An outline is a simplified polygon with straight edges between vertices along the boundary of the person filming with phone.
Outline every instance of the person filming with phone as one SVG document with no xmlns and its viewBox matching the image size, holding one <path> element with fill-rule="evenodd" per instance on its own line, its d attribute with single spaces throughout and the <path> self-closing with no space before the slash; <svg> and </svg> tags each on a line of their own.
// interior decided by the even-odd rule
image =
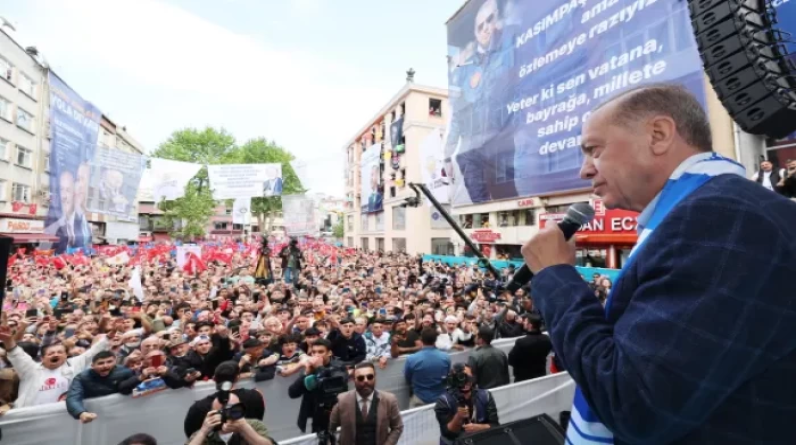
<svg viewBox="0 0 796 445">
<path fill-rule="evenodd" d="M 500 425 L 495 401 L 490 392 L 486 390 L 478 388 L 471 369 L 467 364 L 457 363 L 452 368 L 448 376 L 446 393 L 437 400 L 434 410 L 440 427 L 442 444 L 452 444 L 460 438 L 464 436 L 486 430 Z"/>
<path fill-rule="evenodd" d="M 245 407 L 240 401 L 235 393 L 230 392 L 231 384 L 226 382 L 229 386 L 226 390 L 222 389 L 217 392 L 212 404 L 212 410 L 208 412 L 200 429 L 191 436 L 188 445 L 274 445 L 277 444 L 269 437 L 267 428 L 262 421 L 246 418 Z"/>
</svg>

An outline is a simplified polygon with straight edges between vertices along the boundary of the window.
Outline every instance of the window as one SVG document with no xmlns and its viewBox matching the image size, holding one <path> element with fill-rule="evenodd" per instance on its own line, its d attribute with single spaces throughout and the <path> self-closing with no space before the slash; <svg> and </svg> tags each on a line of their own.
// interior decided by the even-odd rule
<svg viewBox="0 0 796 445">
<path fill-rule="evenodd" d="M 368 223 L 368 214 L 363 213 L 362 215 L 361 213 L 361 226 L 360 231 L 365 232 L 369 230 Z"/>
<path fill-rule="evenodd" d="M 225 208 L 225 212 L 224 210 L 225 215 L 231 215 L 232 213 L 232 209 L 230 208 Z"/>
<path fill-rule="evenodd" d="M 435 99 L 431 98 L 433 99 L 429 99 L 429 115 L 432 116 L 440 117 L 442 114 L 442 101 L 439 99 Z"/>
<path fill-rule="evenodd" d="M 383 231 L 384 229 L 384 214 L 385 213 L 381 212 L 375 215 L 375 221 L 376 219 L 375 227 L 376 225 L 375 230 L 378 231 Z"/>
<path fill-rule="evenodd" d="M 6 188 L 6 181 L 4 180 L 0 180 L 0 201 L 4 201 L 7 199 Z"/>
<path fill-rule="evenodd" d="M 527 209 L 522 211 L 524 217 L 523 220 L 523 225 L 528 226 L 535 226 L 536 224 L 536 210 L 534 209 Z"/>
<path fill-rule="evenodd" d="M 16 163 L 17 165 L 29 168 L 31 167 L 32 156 L 32 152 L 30 150 L 17 146 L 17 152 Z"/>
<path fill-rule="evenodd" d="M 446 238 L 431 238 L 431 248 L 432 254 L 437 255 L 454 255 L 454 246 L 450 239 Z"/>
<path fill-rule="evenodd" d="M 348 237 L 347 240 L 347 247 L 353 248 L 354 246 L 354 242 L 353 237 Z"/>
<path fill-rule="evenodd" d="M 12 113 L 11 115 L 12 109 L 11 102 L 1 97 L 0 98 L 0 117 L 10 122 L 12 119 Z"/>
<path fill-rule="evenodd" d="M 393 238 L 392 241 L 392 251 L 396 253 L 402 253 L 406 252 L 406 238 Z"/>
<path fill-rule="evenodd" d="M 369 251 L 369 239 L 365 237 L 364 237 L 362 238 L 361 239 L 361 246 L 364 251 Z"/>
<path fill-rule="evenodd" d="M 395 206 L 391 209 L 393 209 L 393 213 L 392 218 L 393 218 L 392 225 L 393 230 L 405 230 L 406 226 L 406 208 L 399 206 Z"/>
<path fill-rule="evenodd" d="M 24 110 L 18 107 L 17 112 L 17 121 L 16 119 L 17 126 L 22 128 L 32 133 L 34 131 L 33 124 L 34 124 L 32 115 Z"/>
<path fill-rule="evenodd" d="M 14 183 L 12 191 L 12 199 L 15 201 L 24 202 L 26 203 L 30 201 L 30 187 L 22 184 Z"/>
<path fill-rule="evenodd" d="M 19 82 L 19 88 L 26 94 L 32 98 L 36 99 L 35 92 L 36 94 L 36 82 L 31 78 L 23 73 L 20 73 Z"/>
<path fill-rule="evenodd" d="M 12 83 L 13 71 L 13 66 L 10 62 L 5 59 L 0 57 L 0 76 L 6 80 Z"/>
<path fill-rule="evenodd" d="M 243 225 L 241 224 L 233 224 L 233 230 L 243 230 Z"/>
<path fill-rule="evenodd" d="M 0 138 L 0 160 L 7 160 L 9 157 L 10 150 L 11 148 L 10 141 L 6 140 L 7 139 Z"/>
<path fill-rule="evenodd" d="M 489 213 L 480 213 L 482 214 L 466 215 L 467 216 L 473 216 L 472 228 L 490 228 L 489 217 Z"/>
<path fill-rule="evenodd" d="M 214 225 L 214 229 L 217 230 L 226 230 L 228 224 L 225 222 L 215 222 Z"/>
<path fill-rule="evenodd" d="M 48 172 L 50 171 L 50 154 L 45 154 L 44 157 L 43 171 Z"/>
<path fill-rule="evenodd" d="M 519 221 L 520 211 L 505 211 L 498 213 L 498 227 L 514 227 L 519 225 Z"/>
<path fill-rule="evenodd" d="M 353 215 L 348 215 L 347 218 L 347 230 L 351 232 L 353 232 L 354 231 Z"/>
</svg>

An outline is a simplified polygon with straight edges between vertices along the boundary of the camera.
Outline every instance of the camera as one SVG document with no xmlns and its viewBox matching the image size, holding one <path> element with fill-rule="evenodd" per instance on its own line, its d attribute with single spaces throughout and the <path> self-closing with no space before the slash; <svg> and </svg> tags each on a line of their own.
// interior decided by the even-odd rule
<svg viewBox="0 0 796 445">
<path fill-rule="evenodd" d="M 245 417 L 245 407 L 240 403 L 232 405 L 229 404 L 230 394 L 232 387 L 232 383 L 228 381 L 218 383 L 216 397 L 223 408 L 217 412 L 221 415 L 221 423 L 215 428 L 219 432 L 223 426 L 223 424 L 229 421 L 235 421 Z"/>
<path fill-rule="evenodd" d="M 348 371 L 343 367 L 329 365 L 318 369 L 315 374 L 317 385 L 313 392 L 316 393 L 316 406 L 313 415 L 313 421 L 314 429 L 318 430 L 317 435 L 318 443 L 323 445 L 328 444 L 335 445 L 335 437 L 328 432 L 329 419 L 332 411 L 338 400 L 336 396 L 348 390 Z M 319 428 L 314 428 L 316 424 Z"/>
</svg>

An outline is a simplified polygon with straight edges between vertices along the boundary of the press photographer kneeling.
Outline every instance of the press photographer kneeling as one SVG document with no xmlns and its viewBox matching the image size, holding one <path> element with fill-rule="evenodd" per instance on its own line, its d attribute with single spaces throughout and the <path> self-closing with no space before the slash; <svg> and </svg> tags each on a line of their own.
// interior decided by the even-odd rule
<svg viewBox="0 0 796 445">
<path fill-rule="evenodd" d="M 477 388 L 472 371 L 468 366 L 462 363 L 456 363 L 452 368 L 448 377 L 446 393 L 439 398 L 435 406 L 435 412 L 440 427 L 442 444 L 451 444 L 462 436 L 479 432 L 499 425 L 498 413 L 494 399 L 489 391 Z"/>
<path fill-rule="evenodd" d="M 217 393 L 212 405 L 212 410 L 207 415 L 200 429 L 189 440 L 188 445 L 277 445 L 269 436 L 266 427 L 260 420 L 246 419 L 245 407 L 234 393 L 230 392 L 233 385 L 229 382 L 224 382 Z"/>
<path fill-rule="evenodd" d="M 312 419 L 312 432 L 318 434 L 321 444 L 334 441 L 334 437 L 328 434 L 328 428 L 331 412 L 338 400 L 337 396 L 348 390 L 348 372 L 343 365 L 332 358 L 331 343 L 325 339 L 318 339 L 311 347 L 311 357 L 304 360 L 304 368 L 300 373 L 298 377 L 290 386 L 288 391 L 289 397 L 293 399 L 302 397 L 297 425 L 302 432 L 306 432 L 306 424 L 308 419 Z"/>
</svg>

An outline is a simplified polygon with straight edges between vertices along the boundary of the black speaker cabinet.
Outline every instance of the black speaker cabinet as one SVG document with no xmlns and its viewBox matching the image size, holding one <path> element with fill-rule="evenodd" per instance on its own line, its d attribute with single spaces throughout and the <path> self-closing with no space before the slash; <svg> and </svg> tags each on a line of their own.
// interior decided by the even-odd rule
<svg viewBox="0 0 796 445">
<path fill-rule="evenodd" d="M 474 434 L 456 441 L 455 445 L 520 445 L 524 444 L 543 445 L 563 445 L 565 441 L 565 432 L 549 415 L 544 414 L 535 417 L 514 422 Z"/>
<path fill-rule="evenodd" d="M 796 130 L 796 77 L 792 76 L 796 72 L 783 43 L 785 35 L 777 30 L 775 11 L 766 0 L 689 0 L 689 9 L 696 40 L 705 69 L 715 91 L 732 118 L 747 132 L 777 138 L 783 137 Z"/>
</svg>

